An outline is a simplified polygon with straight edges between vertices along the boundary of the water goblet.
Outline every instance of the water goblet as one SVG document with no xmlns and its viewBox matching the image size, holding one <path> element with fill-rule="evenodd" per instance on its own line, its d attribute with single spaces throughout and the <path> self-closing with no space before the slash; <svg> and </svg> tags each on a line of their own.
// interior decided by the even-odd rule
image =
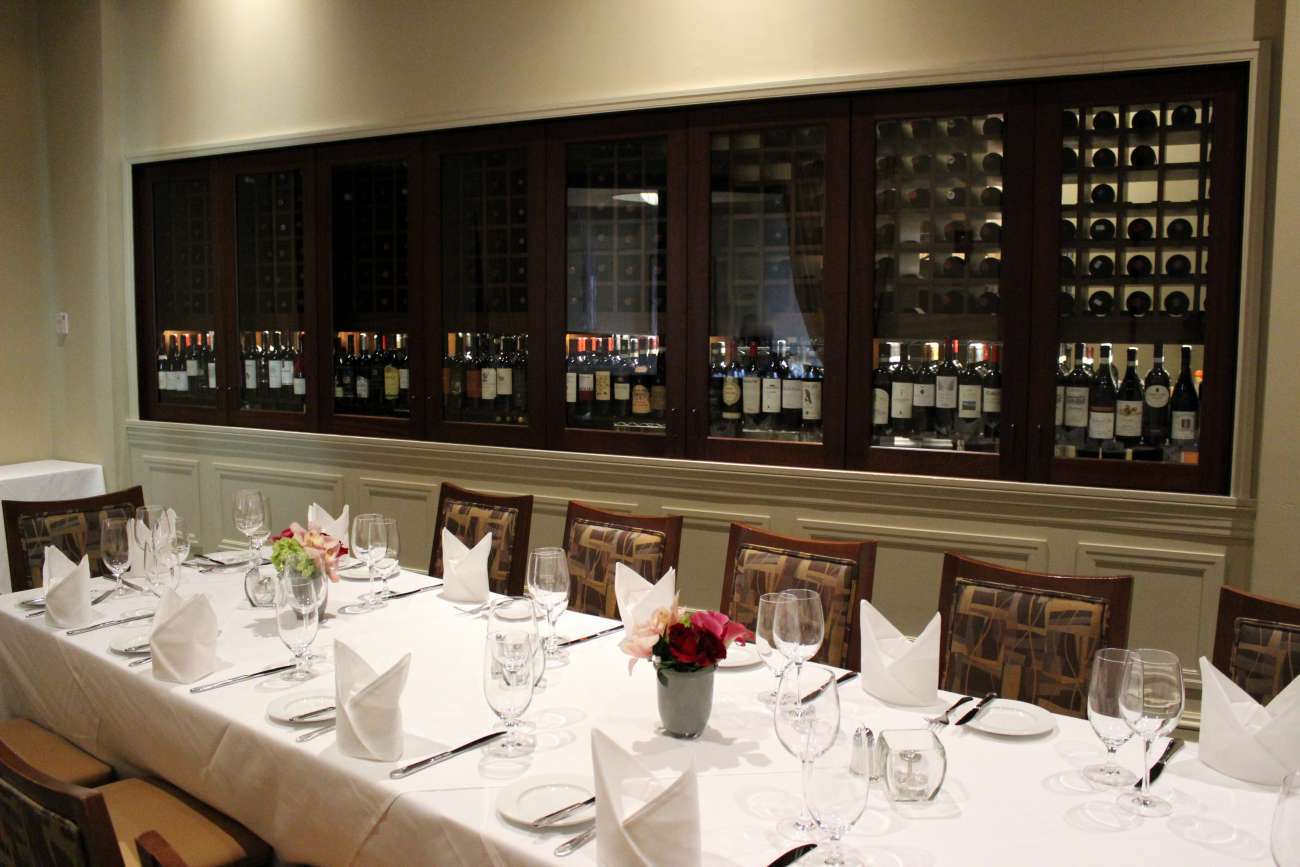
<svg viewBox="0 0 1300 867">
<path fill-rule="evenodd" d="M 1171 815 L 1172 805 L 1167 801 L 1150 794 L 1150 754 L 1152 744 L 1157 737 L 1171 733 L 1180 720 L 1184 705 L 1184 687 L 1180 660 L 1172 652 L 1153 649 L 1140 649 L 1130 653 L 1124 664 L 1123 681 L 1119 703 L 1120 712 L 1128 727 L 1143 740 L 1143 777 L 1141 791 L 1121 796 L 1118 804 L 1124 809 L 1139 816 L 1158 817 Z"/>
<path fill-rule="evenodd" d="M 1093 655 L 1088 696 L 1088 718 L 1094 731 L 1107 750 L 1106 762 L 1088 766 L 1083 771 L 1085 778 L 1096 784 L 1109 787 L 1131 786 L 1136 780 L 1136 775 L 1118 764 L 1115 759 L 1116 751 L 1133 736 L 1133 732 L 1123 718 L 1119 704 L 1124 682 L 1124 668 L 1130 652 L 1119 648 L 1101 648 Z"/>
<path fill-rule="evenodd" d="M 270 501 L 257 489 L 242 489 L 236 492 L 234 502 L 234 521 L 236 529 L 249 540 L 249 569 L 257 568 L 261 560 L 260 550 L 271 533 L 271 520 Z"/>
<path fill-rule="evenodd" d="M 791 662 L 800 667 L 817 653 L 824 638 L 824 619 L 821 597 L 817 591 L 804 588 L 783 591 L 788 600 L 776 607 L 773 625 L 773 632 L 778 650 Z"/>
<path fill-rule="evenodd" d="M 1300 770 L 1290 774 L 1283 779 L 1273 817 L 1270 841 L 1272 856 L 1277 867 L 1300 867 Z"/>
<path fill-rule="evenodd" d="M 567 554 L 562 548 L 538 548 L 531 553 L 528 565 L 526 586 L 530 596 L 545 613 L 549 628 L 545 646 L 545 657 L 551 660 L 561 661 L 567 658 L 567 652 L 560 648 L 557 632 L 558 619 L 569 605 L 570 589 L 570 577 L 567 560 Z"/>
<path fill-rule="evenodd" d="M 521 731 L 521 717 L 531 703 L 534 692 L 538 668 L 544 666 L 533 601 L 523 597 L 508 597 L 494 602 L 489 610 L 484 655 L 483 681 L 485 700 L 504 725 L 507 734 L 487 747 L 488 752 L 497 757 L 512 758 L 532 753 L 536 744 L 535 738 Z"/>
<path fill-rule="evenodd" d="M 295 668 L 282 675 L 287 680 L 300 681 L 312 678 L 310 648 L 319 630 L 319 605 L 323 588 L 323 575 L 304 576 L 289 566 L 277 578 L 275 606 L 277 631 L 281 640 L 294 656 Z"/>
<path fill-rule="evenodd" d="M 105 513 L 101 518 L 101 560 L 113 577 L 117 586 L 113 593 L 114 599 L 129 596 L 134 592 L 126 587 L 122 575 L 130 566 L 130 546 L 128 530 L 128 519 L 120 516 L 111 516 Z"/>
<path fill-rule="evenodd" d="M 806 776 L 809 764 L 828 750 L 834 743 L 839 732 L 840 702 L 835 672 L 820 666 L 788 665 L 781 677 L 774 709 L 774 724 L 777 737 L 786 750 L 801 761 Z M 805 808 L 801 817 L 782 824 L 780 831 L 786 836 L 796 840 L 809 840 L 818 826 L 808 813 L 807 796 L 805 791 Z"/>
<path fill-rule="evenodd" d="M 810 862 L 839 867 L 860 863 L 843 852 L 841 840 L 866 810 L 872 774 L 853 767 L 853 747 L 851 737 L 840 736 L 828 750 L 803 765 L 803 785 L 805 802 L 824 839 L 817 852 L 818 860 Z"/>
<path fill-rule="evenodd" d="M 363 513 L 354 518 L 351 534 L 351 553 L 367 566 L 370 590 L 362 595 L 360 603 L 354 609 L 362 612 L 376 610 L 385 606 L 386 602 L 375 591 L 376 576 L 375 563 L 386 549 L 386 536 L 380 523 L 382 516 L 375 513 Z"/>
<path fill-rule="evenodd" d="M 759 693 L 759 700 L 769 707 L 775 704 L 779 679 L 789 661 L 776 648 L 773 632 L 774 620 L 778 607 L 791 598 L 780 592 L 771 592 L 760 595 L 755 628 L 755 645 L 759 656 L 774 677 L 773 688 Z"/>
<path fill-rule="evenodd" d="M 388 586 L 388 580 L 400 572 L 400 541 L 397 518 L 383 517 L 378 520 L 382 525 L 382 548 L 372 541 L 371 550 L 375 551 L 375 569 L 381 581 L 381 589 L 377 592 L 380 599 L 393 595 Z"/>
<path fill-rule="evenodd" d="M 146 505 L 135 509 L 135 522 L 133 527 L 134 539 L 140 549 L 143 573 L 139 578 L 150 585 L 153 580 L 153 575 L 157 568 L 156 536 L 163 525 L 166 513 L 165 507 L 158 505 Z"/>
</svg>

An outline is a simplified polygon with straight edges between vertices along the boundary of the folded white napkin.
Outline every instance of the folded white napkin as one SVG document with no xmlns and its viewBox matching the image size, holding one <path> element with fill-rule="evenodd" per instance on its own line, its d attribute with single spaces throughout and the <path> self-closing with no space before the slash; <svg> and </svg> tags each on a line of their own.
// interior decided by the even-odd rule
<svg viewBox="0 0 1300 867">
<path fill-rule="evenodd" d="M 700 817 L 697 775 L 693 765 L 671 781 L 657 779 L 630 754 L 623 750 L 599 729 L 592 729 L 591 739 L 596 801 L 597 861 L 602 864 L 677 867 L 699 864 L 701 859 Z"/>
<path fill-rule="evenodd" d="M 1231 777 L 1268 786 L 1278 786 L 1285 775 L 1300 768 L 1300 678 L 1295 679 L 1265 706 L 1260 705 L 1204 657 L 1200 658 L 1202 683 L 1201 725 L 1198 756 L 1203 763 Z"/>
<path fill-rule="evenodd" d="M 158 679 L 178 683 L 191 683 L 210 674 L 216 668 L 217 616 L 207 596 L 199 593 L 186 599 L 169 588 L 164 590 L 154 617 L 150 640 L 153 673 Z"/>
<path fill-rule="evenodd" d="M 492 533 L 487 533 L 471 550 L 444 527 L 442 533 L 443 598 L 451 602 L 474 603 L 487 602 L 489 595 L 488 562 L 492 547 Z"/>
<path fill-rule="evenodd" d="M 872 605 L 863 599 L 860 606 L 861 653 L 861 683 L 865 692 L 885 702 L 910 706 L 928 706 L 936 703 L 939 670 L 941 615 L 937 612 L 916 640 L 909 640 Z"/>
<path fill-rule="evenodd" d="M 56 628 L 74 628 L 88 624 L 93 618 L 89 585 L 90 577 L 88 558 L 84 555 L 76 565 L 58 549 L 52 546 L 46 546 L 42 574 L 45 599 L 45 623 Z"/>
<path fill-rule="evenodd" d="M 381 761 L 394 761 L 402 756 L 404 739 L 400 697 L 406 683 L 411 657 L 409 652 L 382 674 L 378 674 L 358 653 L 343 641 L 336 640 L 335 645 L 337 745 L 343 753 L 356 757 Z"/>
<path fill-rule="evenodd" d="M 345 505 L 338 518 L 334 518 L 322 507 L 316 503 L 312 503 L 308 510 L 308 527 L 315 526 L 321 531 L 336 539 L 340 540 L 345 547 L 350 547 L 349 538 L 349 506 Z"/>
<path fill-rule="evenodd" d="M 615 563 L 615 593 L 620 617 L 629 635 L 637 624 L 646 622 L 655 611 L 661 608 L 671 608 L 676 595 L 674 568 L 670 568 L 657 583 L 653 584 L 622 563 Z"/>
</svg>

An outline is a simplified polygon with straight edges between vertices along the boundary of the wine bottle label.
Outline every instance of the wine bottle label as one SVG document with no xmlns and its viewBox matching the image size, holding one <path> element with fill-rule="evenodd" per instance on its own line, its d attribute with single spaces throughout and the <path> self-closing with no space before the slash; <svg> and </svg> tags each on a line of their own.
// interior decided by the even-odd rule
<svg viewBox="0 0 1300 867">
<path fill-rule="evenodd" d="M 620 381 L 615 381 L 613 385 L 613 393 L 615 401 L 621 402 L 630 400 L 631 392 L 631 383 L 625 379 Z"/>
<path fill-rule="evenodd" d="M 1064 386 L 1056 386 L 1056 393 L 1055 425 L 1060 428 L 1064 423 L 1065 393 L 1066 390 Z"/>
<path fill-rule="evenodd" d="M 513 396 L 513 369 L 509 367 L 498 367 L 495 372 L 496 380 L 496 392 L 498 396 Z"/>
<path fill-rule="evenodd" d="M 570 371 L 565 373 L 565 397 L 566 403 L 573 404 L 577 402 L 577 394 L 578 390 L 577 383 L 577 373 Z"/>
<path fill-rule="evenodd" d="M 650 390 L 650 406 L 653 413 L 657 415 L 662 415 L 666 409 L 666 386 L 659 384 L 654 384 Z"/>
<path fill-rule="evenodd" d="M 357 399 L 362 400 L 368 400 L 370 391 L 368 378 L 364 376 L 357 376 L 355 380 L 355 390 Z"/>
<path fill-rule="evenodd" d="M 579 372 L 578 377 L 578 390 L 580 399 L 584 401 L 588 401 L 592 399 L 594 394 L 594 375 L 591 373 L 585 373 Z"/>
<path fill-rule="evenodd" d="M 611 372 L 608 370 L 597 370 L 594 375 L 594 384 L 595 400 L 605 402 L 610 401 L 611 395 Z"/>
<path fill-rule="evenodd" d="M 875 388 L 873 391 L 873 425 L 887 425 L 889 418 L 890 393 L 882 388 Z"/>
<path fill-rule="evenodd" d="M 1182 411 L 1174 410 L 1171 415 L 1171 439 L 1185 442 L 1194 440 L 1196 436 L 1197 416 L 1196 411 Z"/>
<path fill-rule="evenodd" d="M 1116 405 L 1115 416 L 1115 433 L 1117 437 L 1124 437 L 1135 438 L 1141 436 L 1143 409 L 1142 401 L 1118 400 Z"/>
<path fill-rule="evenodd" d="M 282 388 L 292 388 L 293 370 L 293 364 L 291 360 L 280 360 L 280 384 Z"/>
<path fill-rule="evenodd" d="M 1090 439 L 1103 441 L 1113 439 L 1115 434 L 1115 409 L 1111 407 L 1092 407 L 1088 415 L 1088 435 Z"/>
<path fill-rule="evenodd" d="M 409 368 L 403 367 L 399 369 L 399 391 L 409 391 Z"/>
<path fill-rule="evenodd" d="M 1089 388 L 1084 386 L 1066 388 L 1064 399 L 1064 426 L 1072 428 L 1078 428 L 1085 427 L 1088 423 L 1088 412 Z"/>
<path fill-rule="evenodd" d="M 795 410 L 802 411 L 802 381 L 797 379 L 784 379 L 782 383 L 781 405 L 783 410 Z"/>
<path fill-rule="evenodd" d="M 801 417 L 804 422 L 820 422 L 822 415 L 822 381 L 812 380 L 802 382 L 801 394 L 802 404 Z"/>
<path fill-rule="evenodd" d="M 342 382 L 336 382 L 334 389 L 334 396 L 336 400 L 341 400 L 344 396 L 344 388 Z"/>
<path fill-rule="evenodd" d="M 999 414 L 1001 411 L 1001 402 L 1002 390 L 999 388 L 989 388 L 985 387 L 982 392 L 983 412 L 986 414 Z"/>
<path fill-rule="evenodd" d="M 1155 384 L 1146 388 L 1144 399 L 1146 404 L 1151 407 L 1157 409 L 1165 407 L 1168 404 L 1170 396 L 1170 391 L 1167 386 Z"/>
<path fill-rule="evenodd" d="M 199 365 L 197 359 L 188 359 L 186 362 L 186 373 L 187 377 L 197 377 L 199 374 Z"/>
<path fill-rule="evenodd" d="M 913 397 L 913 383 L 901 382 L 895 382 L 891 384 L 890 397 L 890 407 L 889 414 L 891 418 L 900 419 L 910 419 L 912 415 Z"/>
<path fill-rule="evenodd" d="M 761 412 L 761 387 L 759 378 L 747 376 L 743 380 L 743 413 L 749 415 L 755 415 Z"/>
<path fill-rule="evenodd" d="M 480 370 L 481 386 L 480 399 L 486 401 L 495 400 L 497 396 L 497 384 L 496 369 L 491 367 L 485 367 Z"/>
<path fill-rule="evenodd" d="M 781 408 L 781 380 L 766 377 L 761 380 L 762 398 L 762 412 L 767 413 L 778 413 Z"/>
<path fill-rule="evenodd" d="M 295 396 L 305 396 L 306 392 L 306 382 L 304 376 L 298 375 L 293 378 L 293 392 Z"/>
<path fill-rule="evenodd" d="M 397 368 L 391 365 L 386 365 L 383 370 L 384 394 L 385 399 L 391 400 L 395 400 L 398 394 L 399 388 L 399 380 Z"/>
<path fill-rule="evenodd" d="M 976 419 L 980 417 L 981 411 L 982 385 L 974 384 L 959 385 L 958 394 L 958 417 L 964 419 Z"/>
<path fill-rule="evenodd" d="M 482 378 L 480 370 L 471 368 L 465 372 L 465 395 L 469 400 L 476 401 L 480 399 L 482 388 Z"/>
<path fill-rule="evenodd" d="M 918 383 L 914 383 L 912 401 L 914 407 L 931 407 L 935 406 L 935 385 L 932 383 Z"/>
<path fill-rule="evenodd" d="M 215 390 L 217 386 L 217 369 L 215 364 L 209 364 L 207 368 L 207 387 L 212 390 Z"/>
<path fill-rule="evenodd" d="M 245 360 L 244 366 L 245 370 L 245 390 L 256 390 L 257 384 L 257 372 L 255 360 Z"/>
<path fill-rule="evenodd" d="M 957 390 L 957 378 L 953 376 L 937 376 L 936 381 L 936 407 L 942 409 L 956 409 L 958 399 Z"/>
<path fill-rule="evenodd" d="M 724 378 L 722 393 L 722 399 L 724 407 L 735 407 L 741 400 L 741 390 L 740 380 L 735 377 L 729 376 Z"/>
<path fill-rule="evenodd" d="M 643 384 L 638 383 L 632 387 L 632 415 L 648 415 L 651 409 L 650 390 Z"/>
<path fill-rule="evenodd" d="M 184 392 L 189 390 L 189 379 L 184 371 L 175 371 L 173 374 L 174 390 Z"/>
<path fill-rule="evenodd" d="M 278 389 L 281 385 L 281 368 L 278 360 L 271 360 L 268 365 L 269 371 L 269 387 L 272 389 Z"/>
</svg>

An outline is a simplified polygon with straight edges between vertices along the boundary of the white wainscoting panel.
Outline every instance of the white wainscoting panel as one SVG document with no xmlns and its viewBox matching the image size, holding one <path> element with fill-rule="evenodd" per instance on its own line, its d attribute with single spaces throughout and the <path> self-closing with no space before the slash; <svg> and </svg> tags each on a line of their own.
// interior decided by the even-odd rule
<svg viewBox="0 0 1300 867">
<path fill-rule="evenodd" d="M 401 541 L 401 561 L 406 566 L 423 570 L 428 568 L 430 562 L 439 490 L 439 486 L 432 483 L 362 476 L 355 481 L 358 496 L 352 508 L 352 515 L 374 512 L 397 519 Z"/>
<path fill-rule="evenodd" d="M 277 532 L 295 521 L 305 522 L 309 505 L 315 501 L 335 515 L 344 505 L 344 474 L 242 464 L 214 462 L 211 467 L 216 479 L 220 506 L 223 546 L 246 547 L 247 541 L 235 528 L 233 522 L 233 504 L 235 491 L 244 488 L 259 488 L 271 501 L 273 532 Z"/>
<path fill-rule="evenodd" d="M 138 457 L 139 473 L 135 481 L 143 486 L 146 503 L 164 504 L 174 509 L 189 522 L 192 531 L 202 533 L 204 514 L 204 504 L 199 461 L 195 459 L 144 453 Z"/>
<path fill-rule="evenodd" d="M 730 525 L 740 523 L 767 529 L 771 528 L 772 516 L 765 513 L 740 511 L 722 508 L 704 508 L 688 506 L 677 503 L 664 503 L 659 510 L 666 515 L 681 515 L 683 519 L 683 535 L 678 568 L 678 585 L 682 603 L 697 607 L 717 608 L 720 603 Z"/>
</svg>

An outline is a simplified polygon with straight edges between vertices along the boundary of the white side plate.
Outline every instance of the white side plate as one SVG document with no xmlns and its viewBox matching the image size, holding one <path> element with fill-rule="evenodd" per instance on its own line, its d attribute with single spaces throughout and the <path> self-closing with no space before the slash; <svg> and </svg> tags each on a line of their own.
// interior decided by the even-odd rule
<svg viewBox="0 0 1300 867">
<path fill-rule="evenodd" d="M 272 720 L 280 723 L 299 725 L 320 725 L 334 720 L 336 715 L 333 711 L 318 714 L 296 723 L 291 718 L 335 706 L 335 694 L 330 692 L 299 693 L 279 697 L 268 706 L 267 713 Z"/>
<path fill-rule="evenodd" d="M 724 669 L 748 667 L 762 662 L 755 644 L 742 645 L 733 643 L 727 650 L 727 655 L 725 659 L 719 660 L 718 667 Z"/>
<path fill-rule="evenodd" d="M 594 783 L 590 777 L 565 774 L 540 774 L 522 778 L 501 791 L 497 800 L 497 811 L 508 821 L 526 827 L 541 817 L 574 803 L 592 797 L 594 793 Z M 591 805 L 578 810 L 566 817 L 547 826 L 545 830 L 565 828 L 590 822 L 595 818 L 595 806 Z"/>
<path fill-rule="evenodd" d="M 1043 734 L 1054 730 L 1056 725 L 1052 714 L 1039 706 L 1019 701 L 999 698 L 990 703 L 976 719 L 967 724 L 971 728 L 989 734 L 1009 736 L 1029 736 Z"/>
</svg>

